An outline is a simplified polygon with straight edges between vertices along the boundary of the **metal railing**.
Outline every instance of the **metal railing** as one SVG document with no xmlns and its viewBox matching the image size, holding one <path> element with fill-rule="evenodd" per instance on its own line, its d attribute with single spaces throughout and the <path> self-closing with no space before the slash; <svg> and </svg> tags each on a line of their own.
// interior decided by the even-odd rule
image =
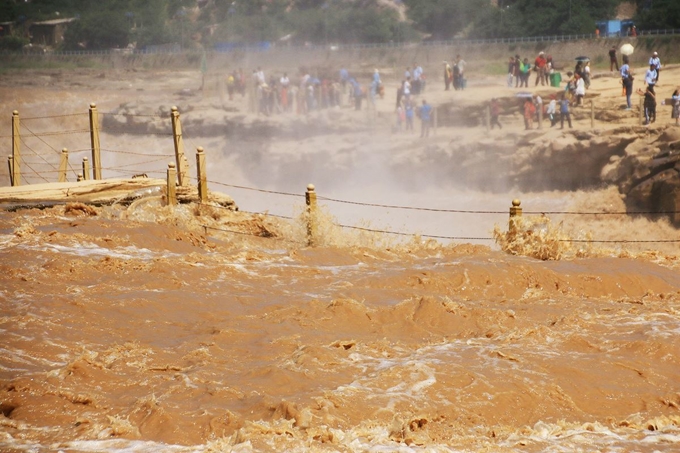
<svg viewBox="0 0 680 453">
<path fill-rule="evenodd" d="M 7 56 L 33 56 L 37 57 L 52 56 L 98 56 L 121 55 L 157 55 L 200 54 L 204 53 L 213 54 L 240 52 L 253 52 L 261 53 L 274 52 L 280 50 L 335 50 L 358 49 L 372 49 L 422 47 L 445 47 L 481 44 L 505 44 L 551 42 L 563 42 L 585 40 L 628 38 L 635 39 L 650 36 L 669 36 L 680 35 L 680 29 L 659 29 L 657 30 L 645 30 L 638 33 L 637 37 L 627 36 L 598 36 L 594 33 L 586 34 L 536 36 L 519 37 L 475 39 L 461 38 L 454 38 L 449 40 L 412 42 L 363 43 L 343 44 L 293 44 L 277 45 L 274 41 L 270 48 L 264 48 L 260 45 L 250 45 L 246 44 L 226 49 L 213 49 L 206 51 L 198 49 L 182 49 L 178 46 L 173 48 L 84 50 L 40 51 L 35 49 L 18 51 L 0 51 L 0 55 Z"/>
</svg>

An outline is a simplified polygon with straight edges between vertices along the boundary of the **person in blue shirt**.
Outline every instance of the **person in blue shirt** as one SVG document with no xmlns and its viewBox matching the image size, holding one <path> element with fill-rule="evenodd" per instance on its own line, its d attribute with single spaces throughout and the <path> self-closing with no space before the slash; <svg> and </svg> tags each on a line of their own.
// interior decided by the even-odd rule
<svg viewBox="0 0 680 453">
<path fill-rule="evenodd" d="M 413 104 L 410 100 L 406 100 L 405 103 L 406 128 L 406 131 L 410 131 L 412 133 L 414 130 L 414 108 Z"/>
<path fill-rule="evenodd" d="M 429 136 L 429 132 L 431 120 L 432 107 L 427 103 L 424 98 L 422 101 L 422 106 L 420 107 L 419 114 L 421 121 L 421 138 Z"/>
<path fill-rule="evenodd" d="M 625 90 L 626 99 L 627 105 L 626 110 L 631 110 L 632 106 L 631 100 L 631 96 L 633 91 L 633 76 L 629 65 L 629 61 L 628 56 L 624 55 L 623 58 L 623 64 L 620 69 L 621 79 L 622 77 L 622 83 Z"/>
<path fill-rule="evenodd" d="M 560 113 L 561 129 L 564 129 L 564 123 L 565 117 L 568 122 L 569 128 L 572 128 L 572 124 L 569 109 L 569 101 L 563 93 L 561 98 L 559 102 L 560 106 Z"/>
</svg>

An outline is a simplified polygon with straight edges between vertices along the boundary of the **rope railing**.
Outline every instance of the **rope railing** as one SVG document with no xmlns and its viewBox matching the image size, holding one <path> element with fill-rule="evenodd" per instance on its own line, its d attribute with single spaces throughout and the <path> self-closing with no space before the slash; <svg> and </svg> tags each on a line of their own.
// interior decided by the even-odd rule
<svg viewBox="0 0 680 453">
<path fill-rule="evenodd" d="M 436 235 L 394 231 L 382 229 L 376 229 L 342 224 L 333 222 L 332 225 L 341 228 L 350 229 L 374 233 L 433 239 L 455 240 L 462 241 L 495 241 L 495 239 L 490 237 L 476 237 L 456 236 Z M 559 242 L 580 243 L 606 243 L 617 244 L 672 243 L 680 243 L 680 239 L 671 239 L 635 240 L 628 239 L 612 240 L 584 239 L 555 239 Z M 240 213 L 285 219 L 286 220 L 294 220 L 293 217 L 271 214 L 267 212 L 252 212 L 239 210 Z M 242 234 L 249 234 L 247 233 L 222 229 L 202 224 L 201 226 L 205 229 Z M 230 208 L 218 205 L 208 205 L 212 208 L 220 208 L 230 210 Z M 486 213 L 482 211 L 467 211 L 463 213 Z M 250 234 L 257 237 L 270 237 L 268 236 L 260 236 L 256 234 Z M 507 211 L 502 213 L 507 215 Z"/>
<path fill-rule="evenodd" d="M 332 222 L 332 225 L 341 228 L 363 231 L 374 233 L 434 239 L 453 240 L 461 241 L 465 240 L 472 241 L 493 241 L 496 239 L 489 237 L 455 236 L 437 235 L 419 233 L 403 232 L 380 229 L 376 229 L 343 224 Z M 587 239 L 555 239 L 559 242 L 582 243 L 610 243 L 623 244 L 646 243 L 680 243 L 680 239 L 671 239 L 637 240 L 631 239 L 609 240 Z M 508 211 L 478 211 L 456 210 L 443 210 L 440 212 L 451 212 L 469 214 L 486 214 L 490 213 L 507 215 Z M 288 220 L 294 220 L 293 217 L 271 214 L 267 212 L 252 212 L 239 210 L 239 212 L 254 215 L 258 215 L 283 219 Z M 218 205 L 209 205 L 210 207 L 230 210 L 230 208 Z M 392 205 L 383 205 L 369 204 L 370 206 L 393 207 Z M 532 212 L 523 212 L 526 214 L 537 214 Z M 203 225 L 201 226 L 212 229 L 217 229 Z M 577 214 L 575 211 L 570 214 Z M 320 200 L 325 198 L 319 197 Z M 412 209 L 410 206 L 406 208 Z"/>
<path fill-rule="evenodd" d="M 69 114 L 51 115 L 42 116 L 30 117 L 22 117 L 22 120 L 26 121 L 27 120 L 35 120 L 46 119 L 63 118 L 70 117 L 83 116 L 87 116 L 87 113 L 67 113 Z"/>
<path fill-rule="evenodd" d="M 103 151 L 112 153 L 117 154 L 121 154 L 141 156 L 148 156 L 169 157 L 173 157 L 176 155 L 168 153 L 164 154 L 152 153 L 144 153 L 132 151 L 117 150 L 113 149 L 103 148 L 99 148 Z"/>
<path fill-rule="evenodd" d="M 127 113 L 119 112 L 121 113 L 113 112 L 101 112 L 100 114 L 104 116 L 113 116 L 134 117 L 147 118 L 166 119 L 170 119 L 169 117 L 163 116 L 159 114 L 137 114 Z"/>
<path fill-rule="evenodd" d="M 415 211 L 441 213 L 483 215 L 507 215 L 508 211 L 492 210 L 479 210 L 403 205 L 342 199 L 331 197 L 317 196 L 312 185 L 308 186 L 308 192 L 304 194 L 233 184 L 207 179 L 206 173 L 205 154 L 201 147 L 197 147 L 197 178 L 188 175 L 188 162 L 184 153 L 179 115 L 174 106 L 171 115 L 173 122 L 173 132 L 162 134 L 144 133 L 138 135 L 156 135 L 173 136 L 175 143 L 175 153 L 151 153 L 126 150 L 101 148 L 97 150 L 120 155 L 147 157 L 149 159 L 103 167 L 99 163 L 99 171 L 105 170 L 114 174 L 139 175 L 141 170 L 128 168 L 149 165 L 174 157 L 167 170 L 142 170 L 144 175 L 157 175 L 161 178 L 166 176 L 168 189 L 167 198 L 170 205 L 170 197 L 175 197 L 175 187 L 192 181 L 198 185 L 199 204 L 207 204 L 207 184 L 233 189 L 251 191 L 271 195 L 278 195 L 292 197 L 305 197 L 308 211 L 316 207 L 317 199 L 327 203 L 336 203 L 394 210 Z M 66 181 L 65 173 L 68 160 L 68 151 L 64 148 L 60 152 L 41 137 L 48 135 L 62 135 L 77 132 L 87 132 L 92 133 L 92 129 L 55 132 L 36 133 L 31 129 L 22 125 L 30 134 L 28 138 L 36 138 L 56 153 L 60 153 L 62 159 L 59 169 L 41 154 L 34 150 L 22 136 L 19 140 L 25 148 L 44 162 L 21 160 L 21 165 L 25 165 L 31 173 L 44 181 L 48 182 L 44 175 L 59 173 L 60 181 Z M 330 222 L 334 227 L 380 234 L 457 241 L 494 241 L 493 237 L 442 235 L 397 231 Z M 571 215 L 594 216 L 678 215 L 680 211 L 567 211 L 548 210 L 544 211 L 524 211 L 525 215 Z M 680 239 L 658 239 L 648 240 L 626 239 L 555 239 L 560 242 L 583 243 L 615 243 L 622 244 L 645 243 L 679 243 Z M 248 214 L 259 215 L 291 221 L 293 217 L 262 212 Z M 242 234 L 246 233 L 206 225 L 202 226 L 207 229 Z M 512 219 L 514 209 L 522 216 L 522 209 L 513 201 L 513 208 L 509 211 Z M 176 164 L 184 165 L 182 177 L 176 170 Z M 36 171 L 45 166 L 50 166 L 52 170 Z M 311 232 L 316 227 L 309 225 L 309 237 L 313 236 Z M 82 149 L 75 152 L 88 152 L 92 149 Z M 77 115 L 59 115 L 53 117 L 76 116 Z M 139 116 L 152 117 L 157 115 L 134 115 Z M 84 160 L 82 169 L 86 169 Z M 82 175 L 77 175 L 79 182 Z M 307 221 L 312 222 L 311 215 Z M 43 117 L 32 117 L 37 120 Z M 76 174 L 72 166 L 71 172 Z M 225 209 L 231 208 L 217 205 Z"/>
<path fill-rule="evenodd" d="M 20 155 L 20 144 L 28 151 L 39 156 L 42 160 L 47 161 L 42 154 L 29 146 L 27 139 L 38 140 L 48 149 L 60 156 L 59 171 L 59 182 L 66 181 L 66 167 L 78 180 L 102 179 L 101 152 L 133 156 L 145 156 L 151 158 L 135 163 L 129 163 L 118 166 L 113 166 L 103 169 L 118 171 L 126 167 L 151 164 L 171 157 L 181 166 L 180 179 L 187 175 L 189 166 L 184 156 L 181 128 L 179 124 L 179 113 L 176 107 L 173 107 L 166 118 L 157 113 L 150 114 L 140 113 L 112 112 L 98 113 L 95 103 L 91 103 L 89 113 L 69 113 L 53 115 L 34 116 L 20 119 L 27 120 L 39 120 L 89 116 L 89 127 L 81 129 L 49 130 L 37 131 L 27 125 L 27 121 L 20 122 L 18 110 L 12 113 L 12 135 L 0 135 L 0 138 L 12 138 L 12 151 L 8 161 L 10 172 L 10 184 L 14 186 L 22 183 L 21 167 L 24 163 Z M 173 137 L 175 153 L 154 153 L 105 148 L 101 148 L 100 133 L 124 134 L 144 136 Z M 103 115 L 121 115 L 125 117 L 158 118 L 169 119 L 173 129 L 166 132 L 148 132 L 129 130 L 124 127 L 106 127 L 101 121 Z M 65 148 L 54 146 L 47 141 L 48 137 L 73 135 L 82 133 L 90 135 L 91 147 L 70 151 Z M 76 153 L 92 153 L 92 161 L 87 160 L 87 156 L 83 157 L 82 171 L 76 171 L 68 157 Z M 27 183 L 31 181 L 36 169 L 32 167 Z M 32 163 L 29 159 L 26 168 Z M 136 170 L 133 174 L 140 173 Z M 42 172 L 47 174 L 52 172 Z"/>
<path fill-rule="evenodd" d="M 143 132 L 133 131 L 117 128 L 102 127 L 100 130 L 102 132 L 114 134 L 121 134 L 137 136 L 154 136 L 171 137 L 174 135 L 171 133 L 147 132 Z"/>
<path fill-rule="evenodd" d="M 245 186 L 236 185 L 224 183 L 216 181 L 208 180 L 208 183 L 220 186 L 238 189 L 258 192 L 263 193 L 273 194 L 286 196 L 297 197 L 304 197 L 304 194 L 299 194 L 287 192 L 278 191 L 263 189 L 256 188 Z M 192 180 L 196 181 L 196 178 L 191 177 Z"/>
<path fill-rule="evenodd" d="M 320 196 L 318 200 L 369 207 L 377 207 L 393 209 L 452 213 L 475 214 L 507 214 L 507 211 L 479 210 L 469 210 L 447 209 L 406 206 L 361 202 L 329 198 Z M 582 212 L 578 211 L 524 211 L 525 214 L 534 215 L 628 215 L 667 215 L 680 213 L 680 211 L 586 211 Z"/>
</svg>

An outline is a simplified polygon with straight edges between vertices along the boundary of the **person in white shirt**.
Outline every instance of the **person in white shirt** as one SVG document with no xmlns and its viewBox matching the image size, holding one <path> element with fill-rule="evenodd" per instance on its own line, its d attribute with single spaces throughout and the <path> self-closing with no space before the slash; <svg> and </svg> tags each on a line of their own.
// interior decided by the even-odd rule
<svg viewBox="0 0 680 453">
<path fill-rule="evenodd" d="M 658 56 L 658 53 L 655 51 L 649 61 L 650 66 L 654 65 L 653 66 L 656 71 L 656 76 L 655 83 L 659 82 L 658 81 L 661 65 L 660 60 Z"/>
<path fill-rule="evenodd" d="M 550 120 L 552 128 L 555 125 L 557 121 L 556 110 L 557 103 L 554 95 L 552 95 L 549 103 L 546 110 L 546 114 Z"/>
<path fill-rule="evenodd" d="M 259 66 L 256 73 L 256 78 L 260 86 L 266 83 L 266 80 L 264 72 Z"/>
<path fill-rule="evenodd" d="M 409 101 L 410 100 L 411 88 L 410 77 L 409 77 L 404 81 L 403 88 L 403 97 L 405 101 Z"/>
<path fill-rule="evenodd" d="M 576 100 L 576 105 L 581 106 L 583 105 L 583 96 L 584 98 L 586 92 L 585 87 L 585 83 L 582 77 L 575 75 L 576 79 L 576 86 L 575 90 Z"/>
<path fill-rule="evenodd" d="M 658 73 L 653 63 L 650 63 L 650 66 L 645 75 L 645 82 L 652 92 L 654 92 L 654 88 L 657 80 L 658 80 Z"/>
</svg>

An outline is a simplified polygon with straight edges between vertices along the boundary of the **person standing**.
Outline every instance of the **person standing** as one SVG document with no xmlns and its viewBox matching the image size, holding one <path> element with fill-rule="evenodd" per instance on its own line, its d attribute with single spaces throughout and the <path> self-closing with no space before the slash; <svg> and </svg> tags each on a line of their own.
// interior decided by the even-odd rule
<svg viewBox="0 0 680 453">
<path fill-rule="evenodd" d="M 458 68 L 458 72 L 457 76 L 458 80 L 458 89 L 462 90 L 465 89 L 466 82 L 465 81 L 465 72 L 466 62 L 462 59 L 460 55 L 457 55 L 456 60 L 456 67 Z"/>
<path fill-rule="evenodd" d="M 266 83 L 266 80 L 264 72 L 260 67 L 258 67 L 255 76 L 256 80 L 258 84 L 258 85 L 262 85 Z"/>
<path fill-rule="evenodd" d="M 656 100 L 654 90 L 648 86 L 644 92 L 640 89 L 638 89 L 637 93 L 644 97 L 643 106 L 644 106 L 645 124 L 647 126 L 654 122 L 656 118 Z"/>
<path fill-rule="evenodd" d="M 530 98 L 526 98 L 523 108 L 524 110 L 524 114 L 525 130 L 533 129 L 533 120 L 536 113 L 536 108 L 532 99 Z"/>
<path fill-rule="evenodd" d="M 618 72 L 619 70 L 618 59 L 616 53 L 616 47 L 614 46 L 609 50 L 610 66 L 610 71 L 611 73 L 614 69 L 614 66 Z"/>
<path fill-rule="evenodd" d="M 354 80 L 353 85 L 353 93 L 355 104 L 355 110 L 361 110 L 362 99 L 364 95 L 363 89 L 362 88 L 358 81 Z"/>
<path fill-rule="evenodd" d="M 515 78 L 515 88 L 518 88 L 521 84 L 521 63 L 522 65 L 521 59 L 519 55 L 515 55 L 514 59 L 515 63 L 513 71 Z"/>
<path fill-rule="evenodd" d="M 658 53 L 655 51 L 649 61 L 650 66 L 654 65 L 653 66 L 656 71 L 656 76 L 655 83 L 657 83 L 659 77 L 661 66 L 660 60 L 658 56 Z"/>
<path fill-rule="evenodd" d="M 528 58 L 524 58 L 520 65 L 520 87 L 524 87 L 528 88 L 528 83 L 530 75 L 531 66 L 528 60 Z"/>
<path fill-rule="evenodd" d="M 405 108 L 406 126 L 406 131 L 412 133 L 413 133 L 414 129 L 414 108 L 413 104 L 410 100 L 406 100 L 404 110 Z"/>
<path fill-rule="evenodd" d="M 583 99 L 585 95 L 586 91 L 585 87 L 585 83 L 582 77 L 575 75 L 576 82 L 575 89 L 575 96 L 576 100 L 575 103 L 578 107 L 583 105 Z"/>
<path fill-rule="evenodd" d="M 235 88 L 236 80 L 233 73 L 232 74 L 228 74 L 227 81 L 227 87 L 228 97 L 230 101 L 232 101 Z"/>
<path fill-rule="evenodd" d="M 551 99 L 549 103 L 546 111 L 546 115 L 547 115 L 550 121 L 552 127 L 556 124 L 557 120 L 556 110 L 557 108 L 557 104 L 556 100 L 555 95 L 551 95 Z"/>
<path fill-rule="evenodd" d="M 422 106 L 420 107 L 419 114 L 421 121 L 421 133 L 420 137 L 424 138 L 429 136 L 429 132 L 431 120 L 432 105 L 431 107 L 424 98 L 422 101 Z"/>
<path fill-rule="evenodd" d="M 544 56 L 544 52 L 541 51 L 535 60 L 534 65 L 537 75 L 535 82 L 535 86 L 538 86 L 540 80 L 541 85 L 544 86 L 547 78 L 545 69 L 546 65 L 546 60 Z"/>
<path fill-rule="evenodd" d="M 646 72 L 645 77 L 645 82 L 647 86 L 652 92 L 653 93 L 656 82 L 658 78 L 658 74 L 653 63 L 650 63 L 649 68 Z"/>
<path fill-rule="evenodd" d="M 589 89 L 591 82 L 591 72 L 590 61 L 587 61 L 583 69 L 583 78 L 585 85 L 585 89 Z"/>
<path fill-rule="evenodd" d="M 405 122 L 405 113 L 404 109 L 401 105 L 397 107 L 396 114 L 396 128 L 397 132 L 401 132 L 403 130 L 403 126 Z"/>
<path fill-rule="evenodd" d="M 423 72 L 422 68 L 418 65 L 414 65 L 413 72 L 412 91 L 414 95 L 419 95 L 422 90 L 422 76 Z"/>
<path fill-rule="evenodd" d="M 496 98 L 492 98 L 490 104 L 490 127 L 492 130 L 496 124 L 502 130 L 502 126 L 499 120 L 500 110 L 500 106 L 498 101 Z"/>
<path fill-rule="evenodd" d="M 282 77 L 280 78 L 281 94 L 281 107 L 284 112 L 289 112 L 289 94 L 290 80 L 285 72 L 284 72 Z"/>
<path fill-rule="evenodd" d="M 453 74 L 452 69 L 450 65 L 447 61 L 444 61 L 444 73 L 445 91 L 448 91 L 450 87 L 451 83 L 453 79 Z"/>
<path fill-rule="evenodd" d="M 402 81 L 400 85 L 397 90 L 396 103 L 396 107 L 394 108 L 399 108 L 402 104 L 402 100 L 404 93 L 404 87 L 405 81 Z"/>
<path fill-rule="evenodd" d="M 512 88 L 514 73 L 515 65 L 515 61 L 514 57 L 510 57 L 508 65 L 508 66 L 507 87 Z"/>
<path fill-rule="evenodd" d="M 568 122 L 569 128 L 572 128 L 572 124 L 569 109 L 569 101 L 565 95 L 563 94 L 560 100 L 560 115 L 561 129 L 564 129 L 564 123 L 565 117 Z"/>
<path fill-rule="evenodd" d="M 628 57 L 624 55 L 623 58 L 623 64 L 620 69 L 620 74 L 622 79 L 622 83 L 625 92 L 627 105 L 626 110 L 631 110 L 632 106 L 631 99 L 633 88 L 633 82 L 634 78 L 629 65 L 629 61 Z"/>
<path fill-rule="evenodd" d="M 671 98 L 672 100 L 672 118 L 675 119 L 675 126 L 680 125 L 680 90 L 676 89 L 673 93 Z"/>
</svg>

